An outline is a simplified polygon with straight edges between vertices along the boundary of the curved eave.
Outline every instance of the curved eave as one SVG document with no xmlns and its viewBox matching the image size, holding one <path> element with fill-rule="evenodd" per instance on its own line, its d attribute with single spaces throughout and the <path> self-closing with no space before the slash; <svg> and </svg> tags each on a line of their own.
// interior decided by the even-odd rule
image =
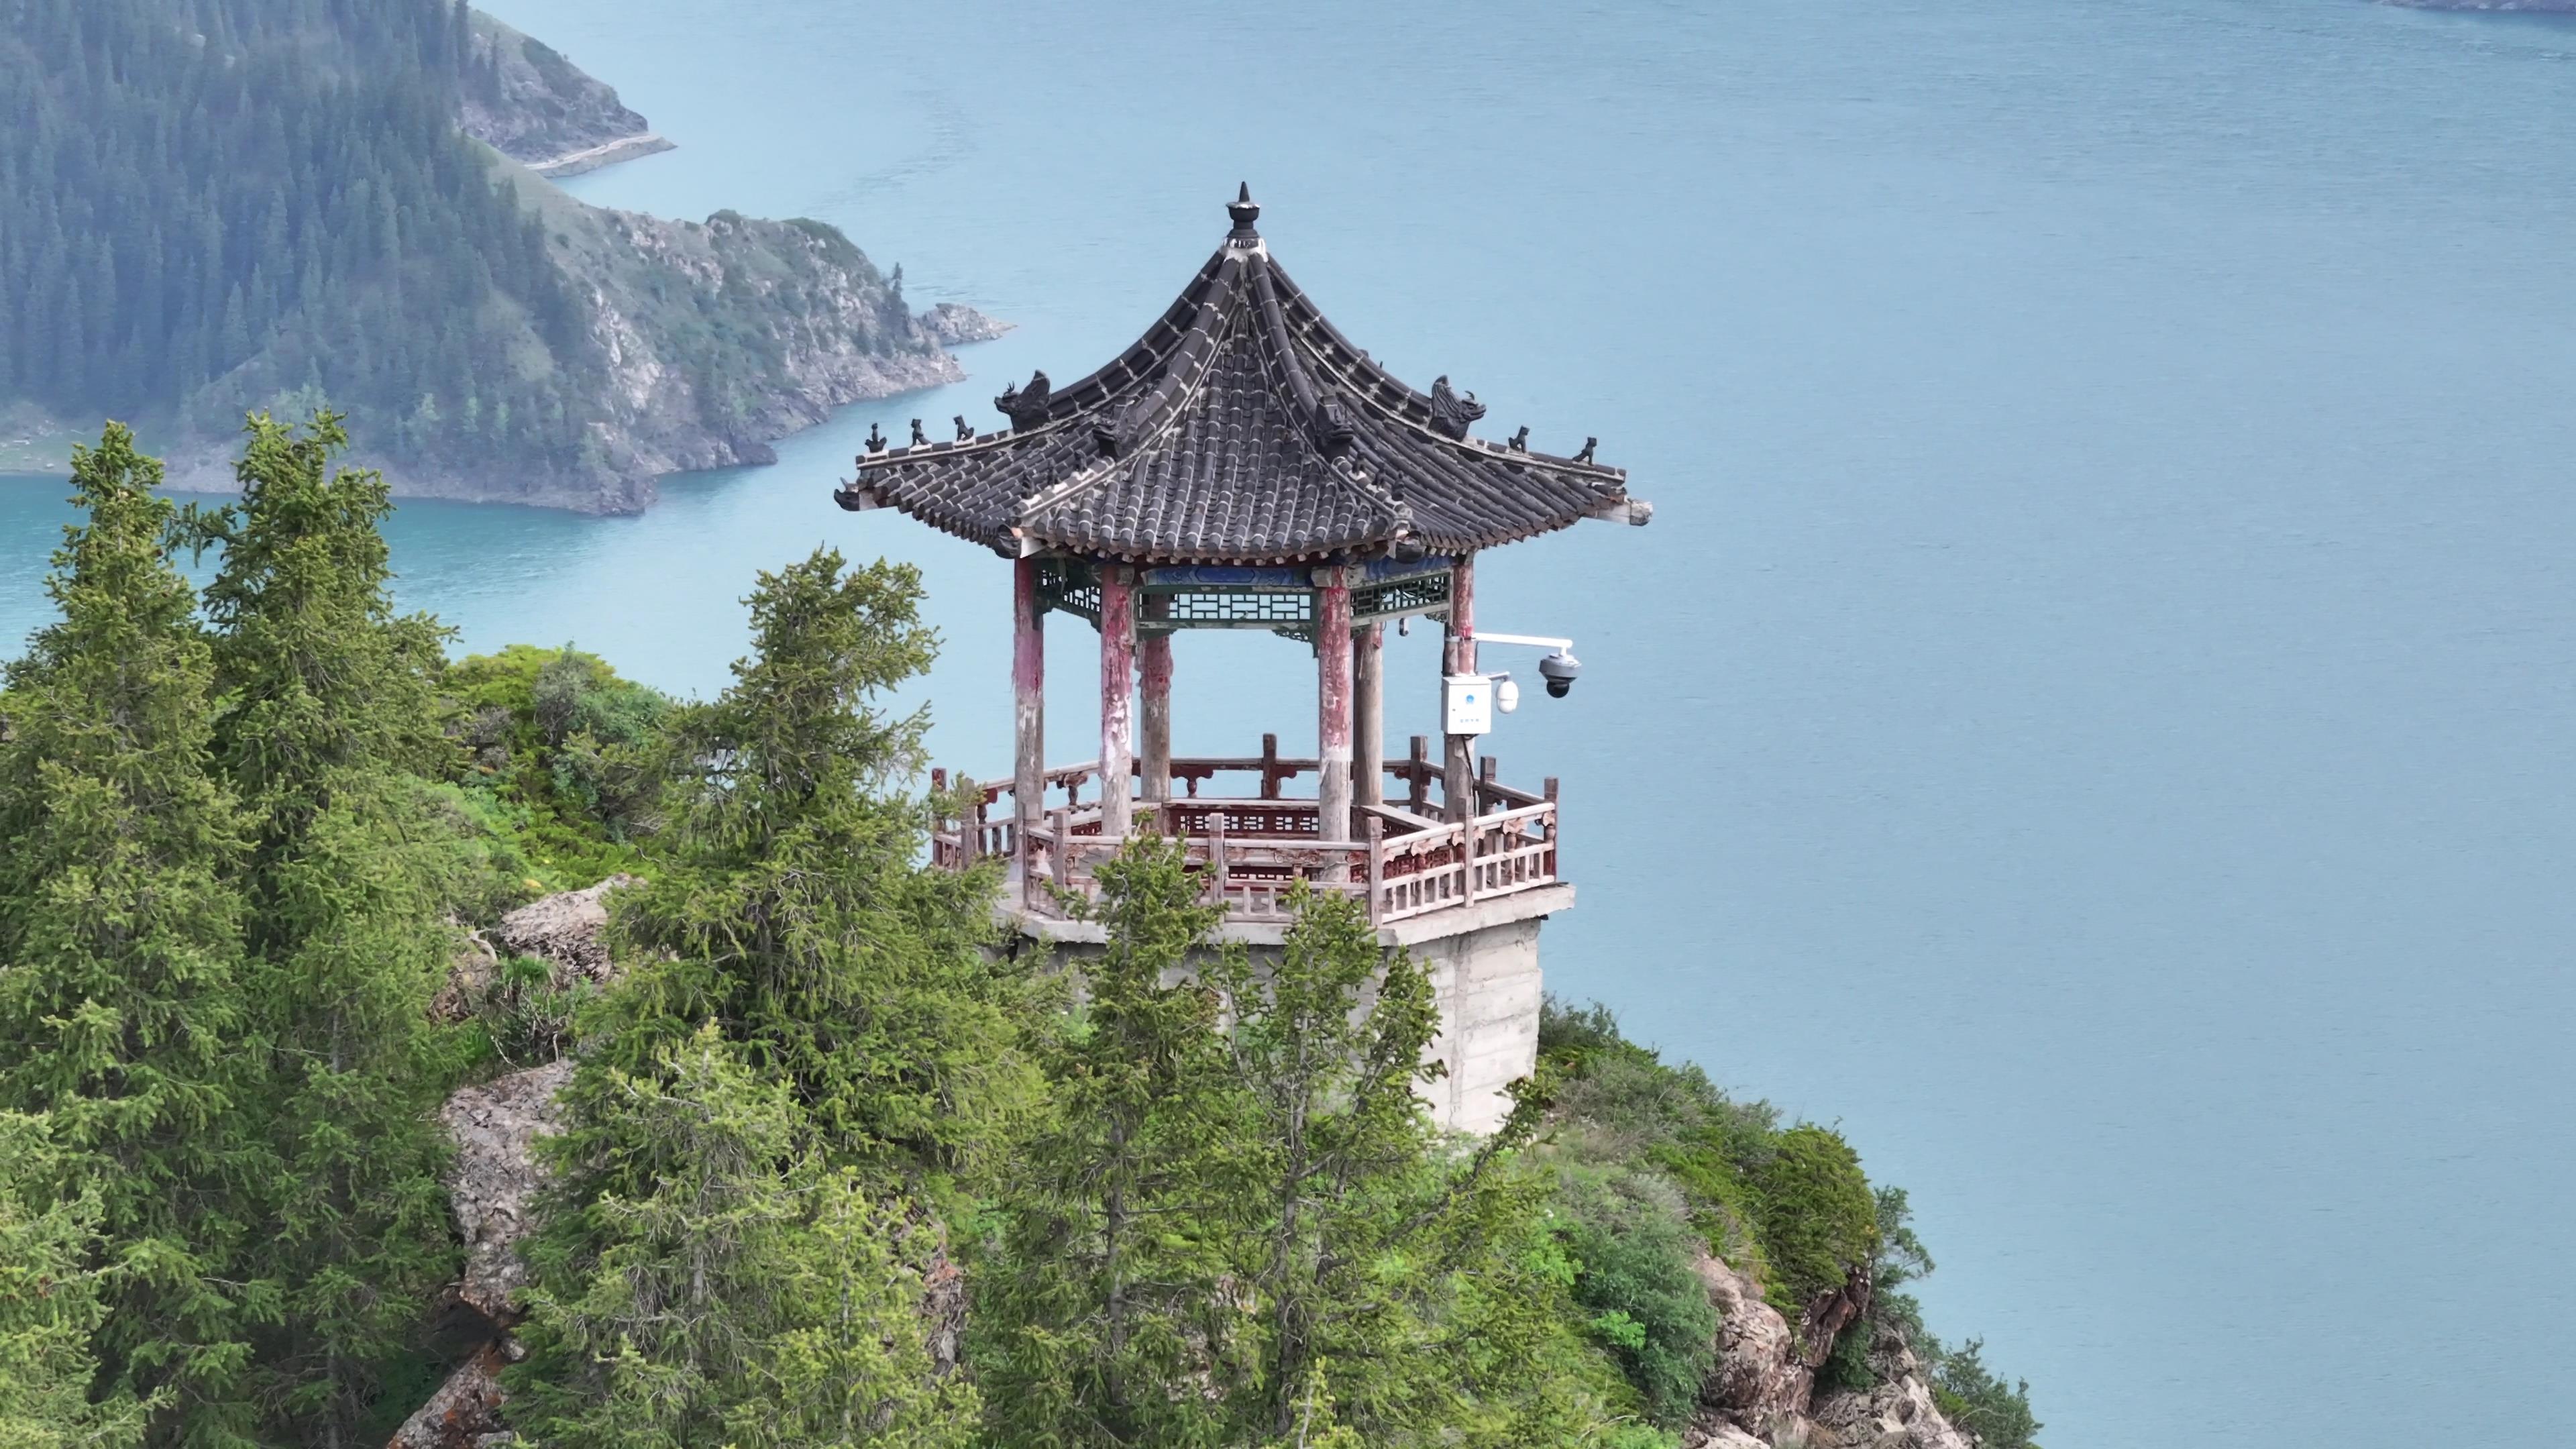
<svg viewBox="0 0 2576 1449">
<path fill-rule="evenodd" d="M 1376 556 L 1402 543 L 1451 554 L 1503 546 L 1597 518 L 1643 524 L 1653 510 L 1627 495 L 1625 470 L 1445 432 L 1434 426 L 1431 399 L 1393 376 L 1339 332 L 1247 229 L 1220 246 L 1147 332 L 1106 365 L 1049 395 L 1043 410 L 1012 429 L 869 455 L 834 500 L 852 512 L 885 506 L 942 531 L 1008 553 L 1056 550 L 1139 564 L 1284 564 Z M 1366 526 L 1295 540 L 1297 546 L 1159 547 L 1113 537 L 1150 524 L 1069 525 L 1082 498 L 1135 485 L 1124 478 L 1186 426 L 1230 326 L 1249 326 L 1278 381 L 1278 395 L 1331 488 L 1360 491 L 1370 501 Z M 1310 491 L 1294 501 L 1321 509 L 1326 495 Z"/>
</svg>

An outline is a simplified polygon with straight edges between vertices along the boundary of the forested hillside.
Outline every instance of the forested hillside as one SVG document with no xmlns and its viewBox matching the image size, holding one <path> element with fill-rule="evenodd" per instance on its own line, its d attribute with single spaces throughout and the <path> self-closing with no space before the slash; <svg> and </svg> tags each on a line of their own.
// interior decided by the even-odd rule
<svg viewBox="0 0 2576 1449">
<path fill-rule="evenodd" d="M 300 429 L 263 421 L 241 449 L 238 504 L 181 512 L 122 428 L 77 459 L 75 517 L 48 583 L 60 614 L 0 676 L 0 1445 L 446 1449 L 968 1449 L 2031 1449 L 2027 1392 L 1929 1334 L 1905 1287 L 1932 1267 L 1901 1192 L 1869 1183 L 1853 1145 L 1629 1043 L 1605 1013 L 1550 1010 L 1508 1123 L 1479 1142 L 1442 1136 L 1418 1095 L 1439 1016 L 1431 977 L 1342 894 L 1299 890 L 1278 959 L 1202 951 L 1220 915 L 1174 844 L 1147 836 L 1102 870 L 1104 946 L 1081 981 L 995 940 L 996 868 L 929 868 L 919 765 L 927 714 L 886 705 L 933 657 L 916 571 L 820 551 L 752 582 L 750 651 L 714 700 L 672 701 L 567 648 L 449 661 L 436 622 L 391 608 L 381 479 L 336 466 L 344 439 L 327 415 Z"/>
<path fill-rule="evenodd" d="M 900 295 L 844 239 L 742 225 L 727 233 L 580 208 L 459 131 L 469 101 L 488 127 L 531 50 L 454 0 L 0 0 L 0 349 L 0 406 L 25 402 L 59 416 L 115 414 L 175 443 L 184 483 L 221 479 L 207 463 L 255 407 L 301 416 L 325 402 L 347 414 L 401 490 L 549 502 L 615 512 L 643 506 L 656 472 L 757 458 L 769 437 L 854 397 L 950 378 L 955 368 L 903 310 Z M 603 247 L 584 244 L 603 226 L 701 244 Z M 675 375 L 684 396 L 638 397 L 638 374 Z M 616 308 L 618 294 L 651 296 L 660 306 Z"/>
</svg>

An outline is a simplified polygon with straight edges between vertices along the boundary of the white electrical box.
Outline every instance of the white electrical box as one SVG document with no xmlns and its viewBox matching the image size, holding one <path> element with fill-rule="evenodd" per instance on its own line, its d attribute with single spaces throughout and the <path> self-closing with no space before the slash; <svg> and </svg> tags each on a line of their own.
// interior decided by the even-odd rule
<svg viewBox="0 0 2576 1449">
<path fill-rule="evenodd" d="M 1445 733 L 1455 736 L 1481 736 L 1492 731 L 1494 682 L 1485 675 L 1445 675 Z"/>
</svg>

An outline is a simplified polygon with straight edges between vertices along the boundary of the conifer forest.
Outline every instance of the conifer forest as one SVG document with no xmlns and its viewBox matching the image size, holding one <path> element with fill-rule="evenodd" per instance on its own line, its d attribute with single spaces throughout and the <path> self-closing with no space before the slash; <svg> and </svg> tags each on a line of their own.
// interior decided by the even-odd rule
<svg viewBox="0 0 2576 1449">
<path fill-rule="evenodd" d="M 1256 971 L 1236 948 L 1185 972 L 1216 922 L 1177 850 L 1146 836 L 1101 876 L 1106 949 L 1075 984 L 996 939 L 997 868 L 930 869 L 920 713 L 883 702 L 935 655 L 914 570 L 820 551 L 759 576 L 746 599 L 753 645 L 714 699 L 670 699 L 569 648 L 451 658 L 439 622 L 391 604 L 382 477 L 340 465 L 345 424 L 328 413 L 295 425 L 255 416 L 238 449 L 239 501 L 178 506 L 122 426 L 78 454 L 72 524 L 46 583 L 59 614 L 6 669 L 0 716 L 0 1443 L 33 1447 L 434 1445 L 439 1423 L 551 1446 L 1673 1446 L 1693 1432 L 1738 1322 L 1772 1324 L 1779 1369 L 1850 1396 L 1920 1373 L 1943 1413 L 1986 1446 L 2032 1443 L 2027 1391 L 1927 1331 L 1906 1284 L 1932 1268 L 1900 1190 L 1868 1182 L 1852 1146 L 1630 1043 L 1605 1011 L 1552 1006 L 1508 1123 L 1483 1140 L 1437 1133 L 1419 1094 L 1436 1019 L 1422 967 L 1382 947 L 1348 896 L 1304 894 L 1277 967 Z M 452 1108 L 538 1082 L 556 1101 L 525 1223 L 496 1247 L 450 1211 L 461 1149 Z M 591 957 L 509 950 L 514 911 L 572 893 L 608 903 Z"/>
</svg>

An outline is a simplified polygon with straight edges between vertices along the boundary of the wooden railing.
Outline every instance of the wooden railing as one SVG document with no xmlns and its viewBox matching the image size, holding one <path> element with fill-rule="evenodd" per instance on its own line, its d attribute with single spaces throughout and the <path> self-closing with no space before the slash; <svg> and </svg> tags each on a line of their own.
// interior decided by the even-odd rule
<svg viewBox="0 0 2576 1449">
<path fill-rule="evenodd" d="M 1282 783 L 1317 770 L 1316 760 L 1280 758 L 1274 736 L 1266 736 L 1261 756 L 1174 759 L 1170 770 L 1179 794 L 1163 803 L 1136 801 L 1131 831 L 1177 838 L 1208 896 L 1240 920 L 1283 920 L 1289 893 L 1298 882 L 1363 898 L 1372 922 L 1382 925 L 1550 884 L 1558 879 L 1556 781 L 1535 794 L 1499 784 L 1492 757 L 1482 758 L 1473 783 L 1474 814 L 1462 822 L 1437 817 L 1431 800 L 1442 778 L 1423 737 L 1414 737 L 1410 758 L 1385 763 L 1391 785 L 1402 787 L 1401 803 L 1356 806 L 1348 844 L 1322 840 L 1317 800 L 1283 796 Z M 1097 782 L 1097 761 L 1049 769 L 1043 823 L 1032 827 L 1025 857 L 1029 878 L 1014 880 L 1014 891 L 1029 909 L 1056 915 L 1069 900 L 1096 897 L 1095 869 L 1125 844 L 1103 834 L 1097 795 L 1086 805 L 1082 791 Z M 961 777 L 954 786 L 965 813 L 939 820 L 932 839 L 932 861 L 943 868 L 966 869 L 980 859 L 1022 860 L 1010 781 L 979 785 Z M 1251 775 L 1259 793 L 1243 797 L 1200 793 L 1203 785 L 1221 775 Z M 944 794 L 952 789 L 945 771 L 934 771 L 934 786 Z"/>
</svg>

